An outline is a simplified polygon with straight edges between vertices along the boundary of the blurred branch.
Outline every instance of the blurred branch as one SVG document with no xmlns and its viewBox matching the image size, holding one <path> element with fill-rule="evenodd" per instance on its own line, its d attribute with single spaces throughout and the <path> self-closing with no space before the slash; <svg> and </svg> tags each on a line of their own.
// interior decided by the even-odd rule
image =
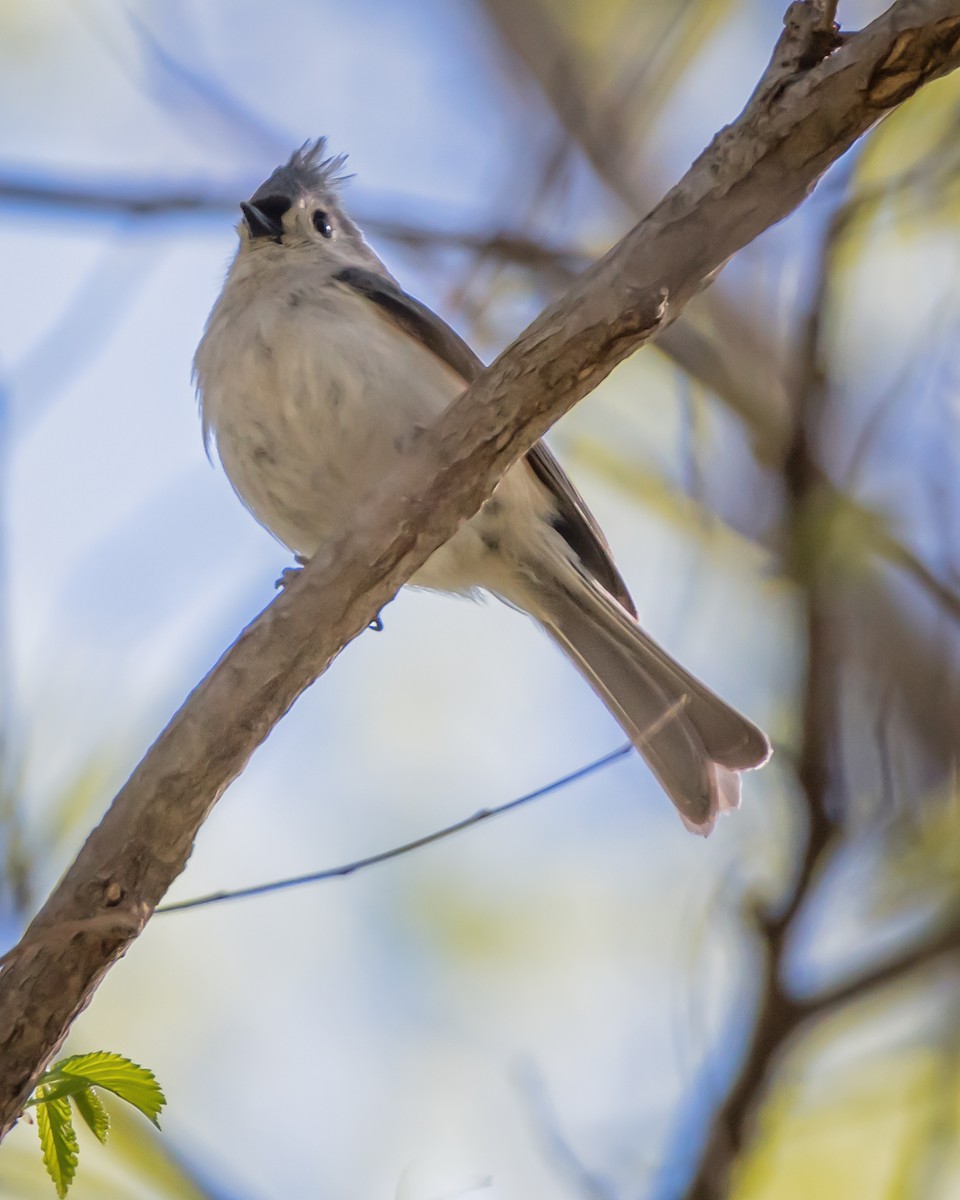
<svg viewBox="0 0 960 1200">
<path fill-rule="evenodd" d="M 315 559 L 245 632 L 189 697 L 129 779 L 17 946 L 6 957 L 0 977 L 0 1133 L 13 1126 L 37 1078 L 108 970 L 128 949 L 189 857 L 197 832 L 218 799 L 280 718 L 350 640 L 365 629 L 411 575 L 491 493 L 500 475 L 558 418 L 682 310 L 735 252 L 799 204 L 822 173 L 885 112 L 927 82 L 960 65 L 960 0 L 902 0 L 827 59 L 792 75 L 784 64 L 783 38 L 760 85 L 739 119 L 723 130 L 660 204 L 546 311 L 412 444 L 406 459 L 357 510 L 351 529 Z M 794 23 L 813 10 L 795 2 L 788 13 Z"/>
<path fill-rule="evenodd" d="M 544 1079 L 532 1061 L 524 1061 L 517 1064 L 513 1072 L 515 1080 L 524 1100 L 536 1134 L 566 1185 L 573 1188 L 586 1200 L 618 1200 L 618 1193 L 614 1185 L 584 1163 L 563 1131 L 549 1096 Z"/>
<path fill-rule="evenodd" d="M 148 218 L 183 215 L 234 213 L 238 211 L 237 197 L 245 194 L 245 187 L 239 184 L 225 193 L 216 192 L 199 185 L 142 184 L 135 188 L 119 183 L 88 185 L 65 180 L 18 179 L 0 165 L 0 201 L 57 211 Z M 386 219 L 360 210 L 357 218 L 365 228 L 389 241 L 419 248 L 454 248 L 491 256 L 532 269 L 557 271 L 565 282 L 589 264 L 589 257 L 571 247 L 553 247 L 526 235 L 505 231 L 482 233 L 470 230 L 444 229 L 430 225 Z"/>
<path fill-rule="evenodd" d="M 653 189 L 639 194 L 627 168 L 633 160 L 629 138 L 618 108 L 597 100 L 588 86 L 580 58 L 542 0 L 482 0 L 482 5 L 491 23 L 514 60 L 529 74 L 548 100 L 565 130 L 586 154 L 597 174 L 633 213 L 643 212 L 657 199 Z"/>
<path fill-rule="evenodd" d="M 186 127 L 196 137 L 204 123 L 211 123 L 211 141 L 221 149 L 226 136 L 239 140 L 243 146 L 267 159 L 281 153 L 287 140 L 281 130 L 271 127 L 259 113 L 249 107 L 219 82 L 208 65 L 204 70 L 196 70 L 165 46 L 133 8 L 127 8 L 124 13 L 141 51 L 141 59 L 135 72 L 130 72 L 130 58 L 115 51 L 113 56 L 119 67 L 133 75 L 136 87 L 144 87 L 153 82 L 158 95 L 160 111 L 167 115 L 177 112 L 181 115 L 181 128 Z M 199 44 L 198 30 L 194 28 L 186 40 L 194 54 Z M 98 22 L 102 41 L 108 42 L 107 26 Z"/>
<path fill-rule="evenodd" d="M 954 912 L 947 915 L 947 919 L 904 947 L 898 952 L 863 970 L 850 979 L 805 998 L 797 1003 L 800 1021 L 821 1016 L 947 957 L 956 956 L 960 950 L 960 913 Z"/>
<path fill-rule="evenodd" d="M 542 0 L 483 0 L 484 10 L 509 52 L 541 90 L 570 139 L 580 148 L 600 179 L 635 218 L 646 213 L 656 201 L 657 175 L 649 159 L 638 158 L 639 145 L 628 136 L 617 107 L 597 98 L 577 49 L 565 35 Z M 697 302 L 712 337 L 706 337 L 690 314 L 659 336 L 657 346 L 731 408 L 750 429 L 755 455 L 764 464 L 779 462 L 790 434 L 789 398 L 778 374 L 774 335 L 766 324 L 766 313 L 742 310 L 727 294 L 714 289 Z M 657 52 L 657 44 L 645 45 L 642 66 Z"/>
<path fill-rule="evenodd" d="M 237 210 L 237 191 L 219 194 L 197 185 L 140 184 L 135 189 L 121 183 L 92 185 L 60 179 L 19 178 L 9 167 L 0 167 L 0 201 L 34 207 L 112 215 L 112 214 L 147 217 L 164 215 L 232 212 Z"/>
<path fill-rule="evenodd" d="M 960 595 L 952 588 L 939 579 L 935 573 L 920 560 L 918 556 L 903 543 L 893 537 L 882 525 L 875 533 L 875 552 L 901 571 L 916 584 L 949 615 L 960 622 Z"/>
<path fill-rule="evenodd" d="M 687 1193 L 687 1200 L 718 1200 L 728 1194 L 730 1175 L 751 1133 L 756 1111 L 764 1099 L 768 1077 L 783 1047 L 807 1014 L 785 986 L 785 961 L 796 918 L 812 894 L 823 865 L 838 837 L 829 815 L 831 784 L 832 739 L 836 724 L 835 648 L 832 644 L 829 599 L 828 547 L 811 545 L 809 510 L 820 494 L 821 476 L 814 449 L 829 390 L 821 355 L 821 325 L 826 309 L 826 294 L 841 223 L 834 218 L 822 239 L 814 290 L 807 316 L 795 380 L 794 433 L 783 469 L 791 535 L 788 551 L 792 574 L 800 580 L 805 592 L 807 669 L 802 708 L 801 737 L 796 770 L 807 822 L 806 841 L 798 871 L 781 912 L 755 917 L 762 962 L 759 1000 L 750 1039 L 738 1075 L 715 1114 L 696 1175 Z"/>
<path fill-rule="evenodd" d="M 887 531 L 884 520 L 835 488 L 819 466 L 816 447 L 829 396 L 829 384 L 822 360 L 823 322 L 828 309 L 827 296 L 836 252 L 859 202 L 857 198 L 839 204 L 822 239 L 815 283 L 800 346 L 794 385 L 795 432 L 784 465 L 784 484 L 790 519 L 789 572 L 804 588 L 806 612 L 807 671 L 797 772 L 807 820 L 807 838 L 797 875 L 782 912 L 756 920 L 762 960 L 760 990 L 752 1032 L 738 1074 L 714 1115 L 697 1173 L 686 1194 L 688 1200 L 718 1200 L 729 1192 L 731 1174 L 754 1129 L 757 1112 L 765 1100 L 771 1076 L 788 1044 L 803 1024 L 960 950 L 960 913 L 949 914 L 946 921 L 891 956 L 864 969 L 853 978 L 798 1000 L 784 983 L 787 952 L 797 919 L 816 889 L 816 883 L 842 835 L 832 818 L 843 814 L 842 781 L 838 777 L 839 753 L 834 741 L 839 724 L 837 667 L 842 660 L 833 598 L 852 564 L 838 547 L 856 546 L 859 551 L 883 558 L 912 578 L 951 616 L 960 619 L 960 598 Z M 838 537 L 836 525 L 846 525 Z"/>
<path fill-rule="evenodd" d="M 711 299 L 707 314 L 716 327 L 711 336 L 707 336 L 689 316 L 675 323 L 657 339 L 657 348 L 671 359 L 680 369 L 705 387 L 743 421 L 750 433 L 753 451 L 758 461 L 764 464 L 779 462 L 785 444 L 788 425 L 786 405 L 779 403 L 784 384 L 778 379 L 771 379 L 771 364 L 776 358 L 766 357 L 764 368 L 760 365 L 763 352 L 757 346 L 754 332 L 745 330 L 742 322 L 716 293 L 706 293 Z"/>
</svg>

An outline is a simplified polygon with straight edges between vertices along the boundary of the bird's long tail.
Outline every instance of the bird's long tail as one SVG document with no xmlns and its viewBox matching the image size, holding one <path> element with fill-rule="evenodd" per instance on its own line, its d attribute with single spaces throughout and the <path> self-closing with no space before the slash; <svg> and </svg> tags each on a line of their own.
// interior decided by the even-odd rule
<svg viewBox="0 0 960 1200">
<path fill-rule="evenodd" d="M 738 807 L 740 800 L 740 771 L 760 766 L 770 757 L 770 744 L 762 731 L 716 695 L 669 656 L 611 596 L 591 578 L 573 568 L 538 598 L 538 618 L 550 635 L 571 658 L 649 764 L 689 830 L 704 836 L 711 833 L 719 813 Z"/>
</svg>

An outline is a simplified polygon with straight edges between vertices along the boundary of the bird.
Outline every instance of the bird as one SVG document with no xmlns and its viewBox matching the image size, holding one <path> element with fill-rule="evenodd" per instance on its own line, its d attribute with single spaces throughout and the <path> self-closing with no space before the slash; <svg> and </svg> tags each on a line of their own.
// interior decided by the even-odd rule
<svg viewBox="0 0 960 1200">
<path fill-rule="evenodd" d="M 406 446 L 482 372 L 484 363 L 444 320 L 400 287 L 343 206 L 345 155 L 326 156 L 326 138 L 302 144 L 240 207 L 239 245 L 195 353 L 194 372 L 205 443 L 215 449 L 231 485 L 251 514 L 302 561 L 343 535 L 364 496 L 400 462 Z M 709 835 L 720 813 L 739 807 L 742 772 L 765 764 L 772 750 L 764 733 L 677 662 L 646 631 L 600 526 L 546 444 L 541 440 L 506 470 L 489 499 L 410 579 L 414 587 L 470 596 L 485 592 L 530 615 L 571 660 L 643 756 L 690 832 Z"/>
</svg>

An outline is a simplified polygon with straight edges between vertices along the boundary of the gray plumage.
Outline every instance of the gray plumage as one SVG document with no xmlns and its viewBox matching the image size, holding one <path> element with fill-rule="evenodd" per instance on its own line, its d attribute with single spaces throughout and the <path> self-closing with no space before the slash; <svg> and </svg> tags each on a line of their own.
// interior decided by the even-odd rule
<svg viewBox="0 0 960 1200">
<path fill-rule="evenodd" d="M 309 557 L 349 526 L 355 508 L 376 480 L 387 477 L 415 433 L 438 415 L 483 367 L 466 343 L 436 315 L 402 290 L 366 242 L 339 202 L 344 158 L 324 158 L 324 139 L 302 147 L 241 206 L 240 246 L 198 348 L 194 365 L 206 439 L 213 438 L 232 486 L 256 518 L 295 553 Z M 676 663 L 638 624 L 634 604 L 596 521 L 546 446 L 541 442 L 506 472 L 490 500 L 412 578 L 415 586 L 462 594 L 485 590 L 533 616 L 572 660 L 643 754 L 690 830 L 707 835 L 720 812 L 739 804 L 741 771 L 761 765 L 771 753 L 764 734 Z"/>
</svg>

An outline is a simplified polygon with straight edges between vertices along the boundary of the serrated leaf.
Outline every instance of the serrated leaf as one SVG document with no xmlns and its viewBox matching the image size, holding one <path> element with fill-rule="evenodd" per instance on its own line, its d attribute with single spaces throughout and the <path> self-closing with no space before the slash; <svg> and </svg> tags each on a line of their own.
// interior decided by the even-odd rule
<svg viewBox="0 0 960 1200">
<path fill-rule="evenodd" d="M 42 1087 L 38 1091 L 36 1108 L 37 1126 L 44 1164 L 60 1198 L 65 1197 L 76 1173 L 78 1157 L 78 1143 L 71 1115 L 69 1102 L 66 1098 L 44 1100 Z"/>
<path fill-rule="evenodd" d="M 90 1088 L 85 1088 L 71 1096 L 79 1114 L 100 1142 L 105 1144 L 110 1128 L 110 1117 L 98 1095 Z"/>
<path fill-rule="evenodd" d="M 95 1085 L 113 1093 L 142 1112 L 155 1126 L 159 1129 L 158 1115 L 166 1103 L 165 1096 L 151 1071 L 118 1054 L 107 1052 L 93 1052 L 67 1058 L 54 1064 L 53 1072 L 59 1075 L 80 1078 L 90 1085 Z"/>
</svg>

